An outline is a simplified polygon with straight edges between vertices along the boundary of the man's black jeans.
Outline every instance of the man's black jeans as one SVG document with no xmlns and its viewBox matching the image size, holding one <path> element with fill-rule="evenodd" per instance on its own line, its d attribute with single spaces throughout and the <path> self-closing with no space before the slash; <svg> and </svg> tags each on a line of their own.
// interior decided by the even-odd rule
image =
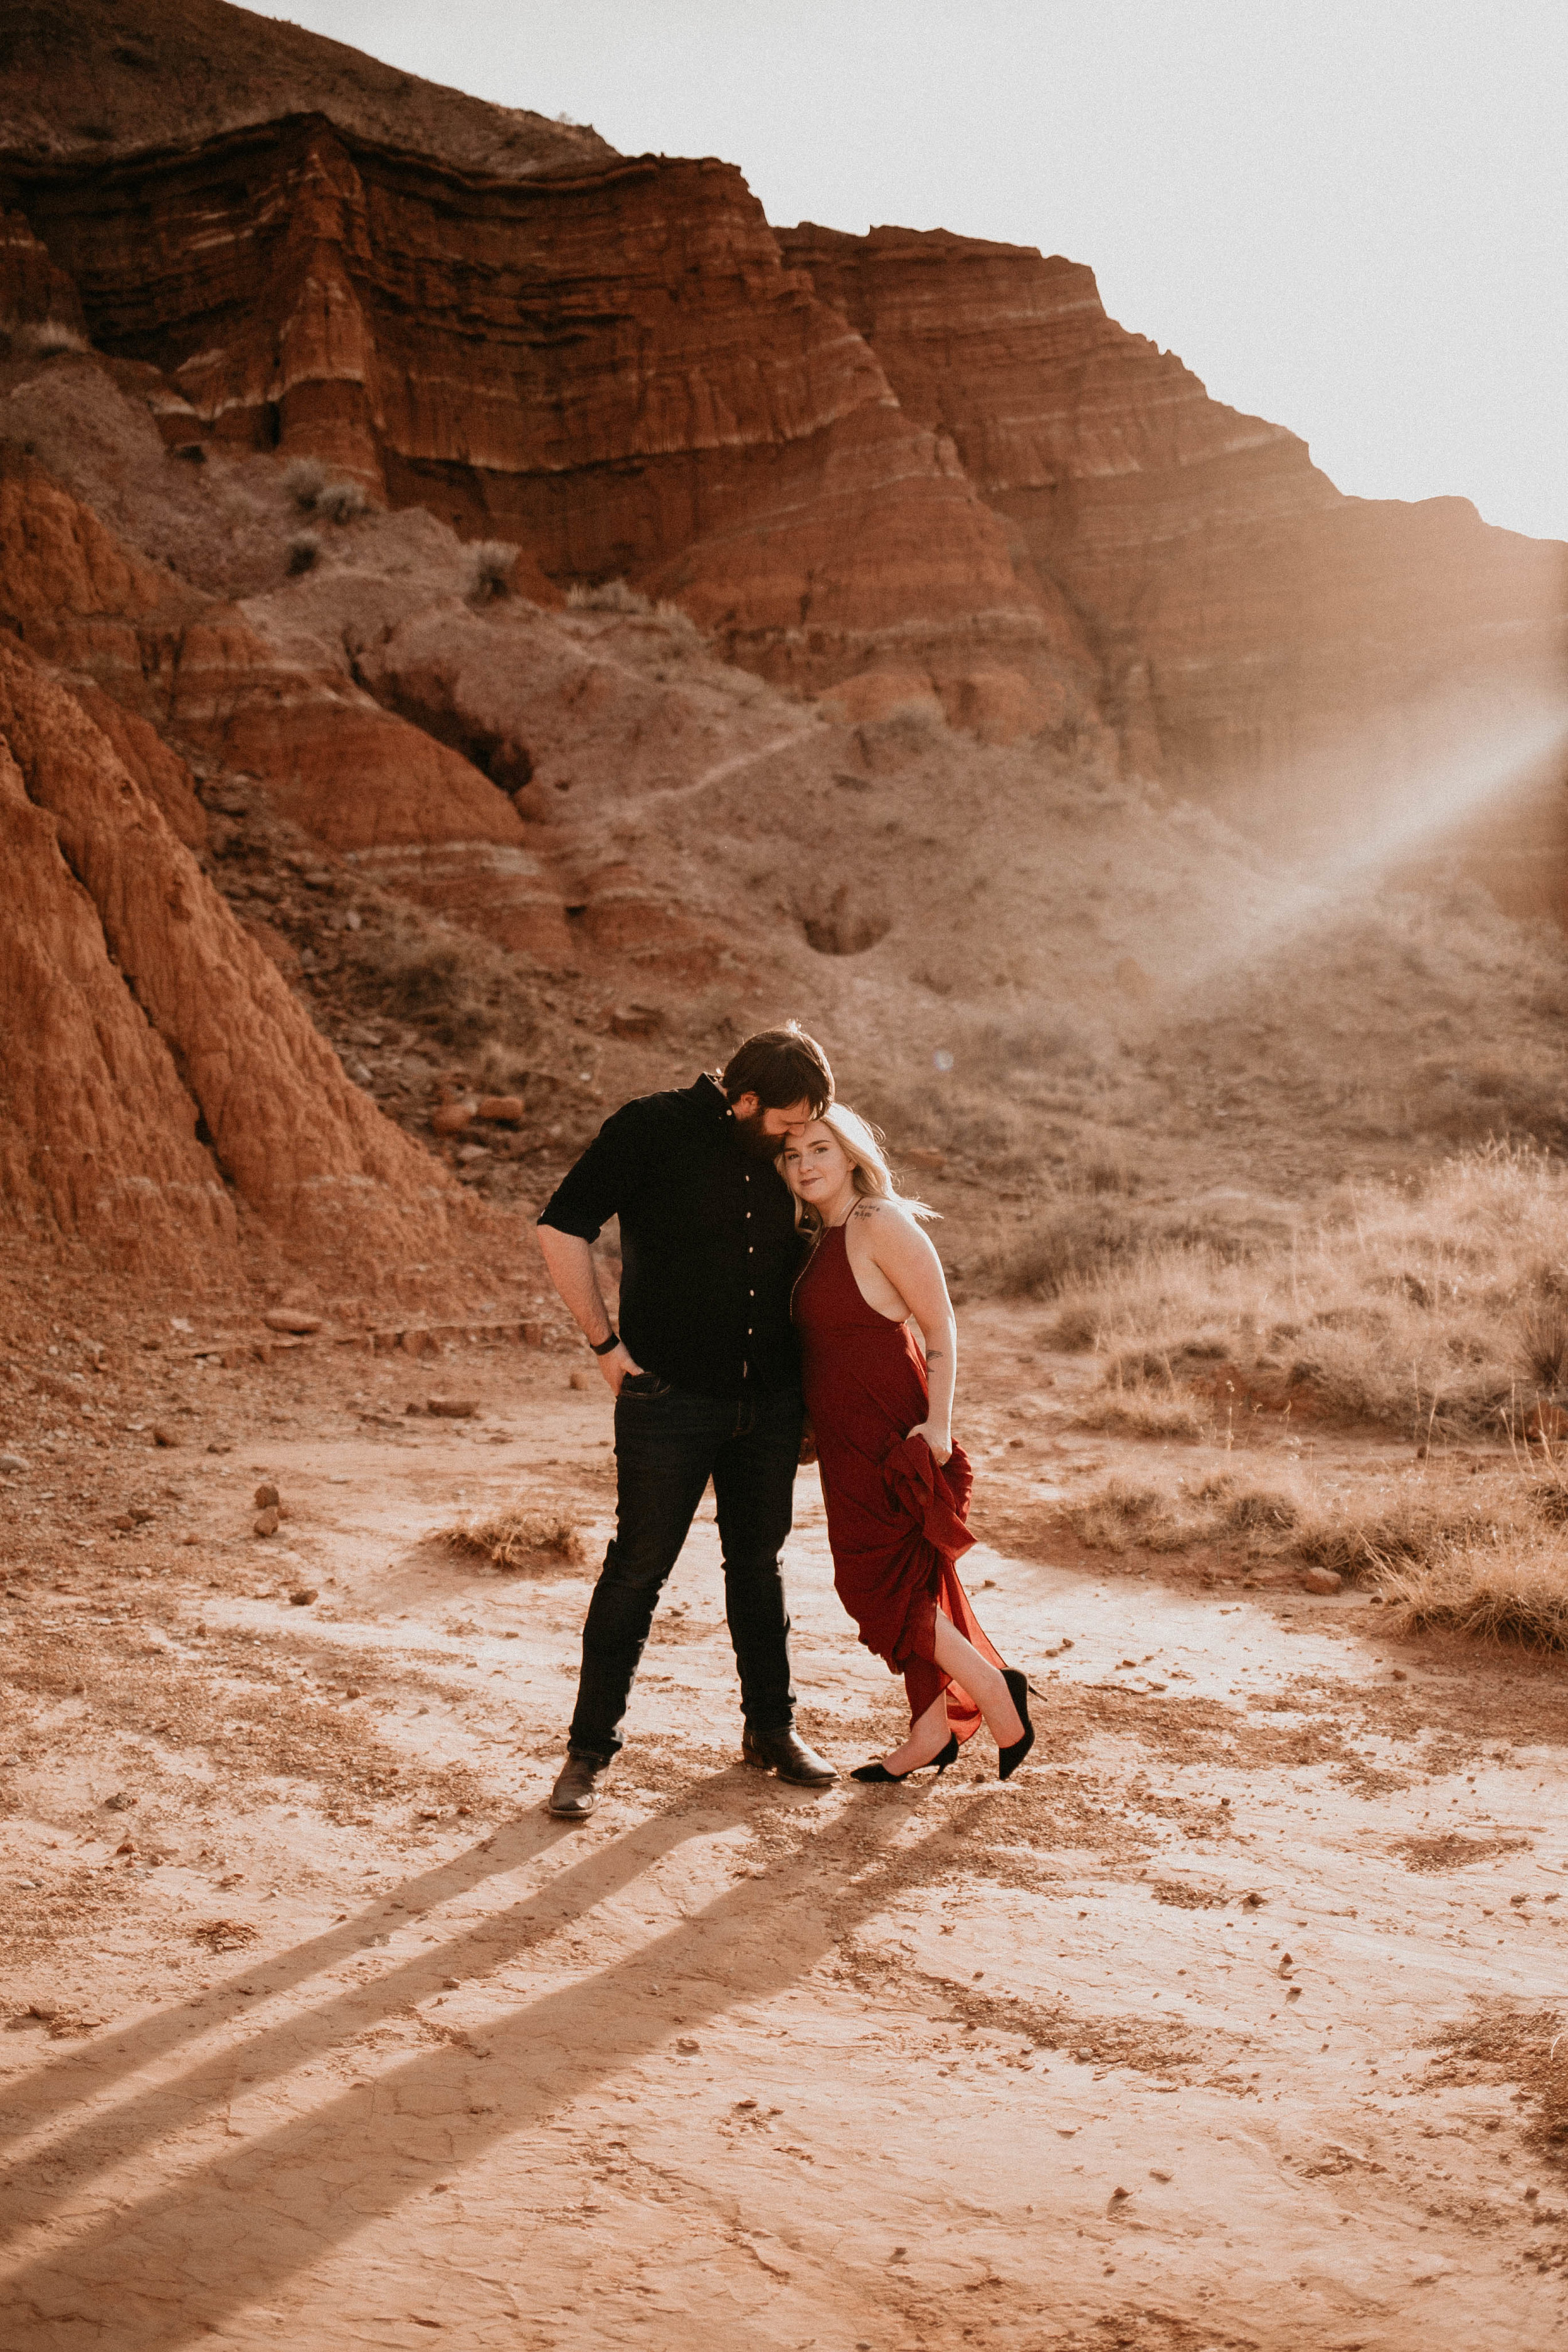
<svg viewBox="0 0 1568 2352">
<path fill-rule="evenodd" d="M 793 1388 L 734 1401 L 681 1391 L 646 1373 L 624 1383 L 615 1412 L 618 1521 L 593 1597 L 584 1628 L 582 1674 L 569 1741 L 570 1753 L 608 1759 L 621 1749 L 623 1719 L 660 1591 L 674 1566 L 710 1476 L 723 1554 L 727 1619 L 739 1668 L 743 1717 L 753 1732 L 765 1733 L 790 1727 L 795 1706 L 780 1552 L 791 1528 L 794 1486 L 803 1424 L 803 1400 Z"/>
</svg>

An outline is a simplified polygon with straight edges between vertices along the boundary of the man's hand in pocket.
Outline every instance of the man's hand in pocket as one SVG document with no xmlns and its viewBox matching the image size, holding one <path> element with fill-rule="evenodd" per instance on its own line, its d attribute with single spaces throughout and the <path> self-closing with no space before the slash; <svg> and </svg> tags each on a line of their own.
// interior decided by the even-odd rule
<svg viewBox="0 0 1568 2352">
<path fill-rule="evenodd" d="M 607 1355 L 596 1359 L 599 1370 L 613 1395 L 618 1397 L 623 1381 L 629 1376 L 637 1375 L 642 1370 L 622 1342 Z"/>
</svg>

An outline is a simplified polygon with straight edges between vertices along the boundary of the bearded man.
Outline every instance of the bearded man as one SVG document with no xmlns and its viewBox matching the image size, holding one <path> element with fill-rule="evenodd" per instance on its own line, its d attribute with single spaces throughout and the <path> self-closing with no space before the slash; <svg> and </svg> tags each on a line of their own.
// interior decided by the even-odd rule
<svg viewBox="0 0 1568 2352">
<path fill-rule="evenodd" d="M 723 1556 L 727 1618 L 740 1675 L 743 1759 L 802 1786 L 826 1786 L 837 1774 L 796 1733 L 781 1551 L 789 1532 L 803 1423 L 799 1365 L 789 1300 L 802 1255 L 792 1199 L 774 1166 L 784 1140 L 833 1102 L 834 1076 L 820 1046 L 795 1024 L 748 1037 L 717 1076 L 630 1102 L 612 1116 L 553 1194 L 539 1219 L 542 1252 L 559 1293 L 588 1341 L 614 1398 L 618 1516 L 584 1624 L 582 1669 L 565 1761 L 549 1801 L 557 1819 L 586 1821 L 622 1740 L 623 1720 L 654 1612 L 710 1478 Z M 619 1218 L 623 1265 L 617 1332 L 604 1304 L 590 1246 L 612 1214 Z"/>
</svg>

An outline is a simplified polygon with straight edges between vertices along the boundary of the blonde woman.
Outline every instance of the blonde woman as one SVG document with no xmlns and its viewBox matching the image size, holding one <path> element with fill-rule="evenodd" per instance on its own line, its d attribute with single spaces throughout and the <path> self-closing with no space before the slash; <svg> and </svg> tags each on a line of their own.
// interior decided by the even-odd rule
<svg viewBox="0 0 1568 2352">
<path fill-rule="evenodd" d="M 930 1765 L 943 1772 L 984 1719 L 999 1747 L 999 1777 L 1010 1778 L 1034 1745 L 1026 1675 L 1005 1666 L 978 1624 L 953 1563 L 973 1542 L 965 1524 L 973 1472 L 950 1433 L 956 1370 L 956 1326 L 941 1262 L 918 1221 L 933 1213 L 921 1202 L 899 1199 L 875 1132 L 855 1112 L 837 1104 L 790 1135 L 779 1162 L 813 1252 L 795 1287 L 793 1315 L 801 1338 L 805 1397 L 820 1463 L 837 1589 L 865 1644 L 904 1676 L 912 1722 L 903 1744 L 852 1775 L 860 1781 L 900 1780 Z M 919 1325 L 925 1353 L 915 1344 L 910 1323 Z"/>
</svg>

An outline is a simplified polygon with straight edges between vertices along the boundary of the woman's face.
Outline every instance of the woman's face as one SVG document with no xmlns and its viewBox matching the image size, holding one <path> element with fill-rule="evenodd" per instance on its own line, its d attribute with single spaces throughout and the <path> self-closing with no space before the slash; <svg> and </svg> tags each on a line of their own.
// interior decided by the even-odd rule
<svg viewBox="0 0 1568 2352">
<path fill-rule="evenodd" d="M 822 1120 L 812 1120 L 802 1129 L 791 1134 L 782 1156 L 783 1171 L 790 1190 L 801 1200 L 818 1208 L 837 1197 L 852 1176 L 852 1162 L 830 1128 Z"/>
</svg>

